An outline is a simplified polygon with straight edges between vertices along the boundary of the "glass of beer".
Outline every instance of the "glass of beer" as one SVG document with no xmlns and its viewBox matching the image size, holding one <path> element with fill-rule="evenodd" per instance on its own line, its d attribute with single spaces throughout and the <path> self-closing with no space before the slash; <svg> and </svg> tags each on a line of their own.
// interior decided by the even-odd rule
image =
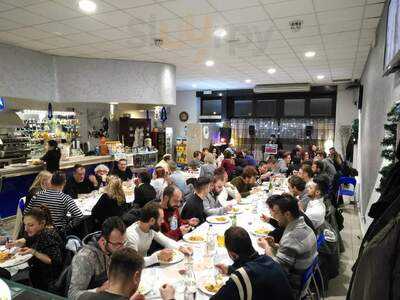
<svg viewBox="0 0 400 300">
<path fill-rule="evenodd" d="M 217 243 L 218 247 L 225 247 L 224 233 L 220 232 L 217 235 Z"/>
</svg>

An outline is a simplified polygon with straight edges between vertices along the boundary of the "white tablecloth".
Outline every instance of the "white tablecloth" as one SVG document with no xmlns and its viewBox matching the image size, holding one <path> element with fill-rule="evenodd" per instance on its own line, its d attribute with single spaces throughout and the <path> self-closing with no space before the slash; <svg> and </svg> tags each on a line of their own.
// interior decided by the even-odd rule
<svg viewBox="0 0 400 300">
<path fill-rule="evenodd" d="M 165 283 L 172 284 L 176 290 L 176 299 L 183 299 L 185 286 L 183 276 L 179 274 L 179 270 L 185 269 L 185 260 L 176 264 L 165 266 L 150 267 L 145 269 L 142 274 L 142 281 L 145 285 L 152 286 L 152 291 L 146 295 L 146 299 L 160 299 L 158 288 Z M 230 266 L 233 262 L 229 257 L 225 247 L 216 247 L 216 253 L 212 257 L 206 256 L 206 243 L 193 244 L 182 241 L 180 243 L 193 247 L 193 258 L 196 281 L 198 285 L 210 278 L 212 278 L 217 272 L 213 266 L 217 263 L 223 263 Z M 247 198 L 252 200 L 252 204 L 248 205 L 238 205 L 244 212 L 237 215 L 237 225 L 246 229 L 249 233 L 254 247 L 260 254 L 264 252 L 257 246 L 257 237 L 250 232 L 255 228 L 268 227 L 272 230 L 272 226 L 261 221 L 260 214 L 263 213 L 270 215 L 269 210 L 265 204 L 268 194 L 264 192 L 251 195 Z M 231 222 L 224 224 L 213 224 L 213 229 L 218 235 L 222 235 L 231 226 Z M 206 237 L 209 225 L 206 221 L 193 231 L 193 234 L 198 234 Z M 209 299 L 209 296 L 197 289 L 196 299 Z"/>
</svg>

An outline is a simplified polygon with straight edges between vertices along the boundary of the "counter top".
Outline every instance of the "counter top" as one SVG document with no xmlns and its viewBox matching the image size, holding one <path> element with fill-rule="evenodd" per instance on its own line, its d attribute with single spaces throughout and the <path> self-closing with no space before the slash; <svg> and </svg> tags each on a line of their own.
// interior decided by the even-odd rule
<svg viewBox="0 0 400 300">
<path fill-rule="evenodd" d="M 60 169 L 62 170 L 72 168 L 76 164 L 88 165 L 95 164 L 99 164 L 109 162 L 114 160 L 113 156 L 110 155 L 106 156 L 90 156 L 74 158 L 73 157 L 67 160 L 60 161 Z M 31 174 L 38 173 L 44 169 L 44 165 L 28 165 L 30 166 L 12 167 L 8 167 L 0 169 L 0 177 L 15 177 L 23 175 L 27 175 Z"/>
</svg>

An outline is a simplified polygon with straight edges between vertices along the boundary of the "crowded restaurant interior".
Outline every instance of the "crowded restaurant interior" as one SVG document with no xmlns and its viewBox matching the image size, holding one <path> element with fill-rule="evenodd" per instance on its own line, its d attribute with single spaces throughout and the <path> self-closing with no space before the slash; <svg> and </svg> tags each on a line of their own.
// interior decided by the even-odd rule
<svg viewBox="0 0 400 300">
<path fill-rule="evenodd" d="M 123 300 L 161 299 L 166 300 L 307 300 L 400 300 L 400 294 L 400 89 L 398 72 L 400 68 L 400 0 L 0 0 L 0 300 L 22 299 Z"/>
</svg>

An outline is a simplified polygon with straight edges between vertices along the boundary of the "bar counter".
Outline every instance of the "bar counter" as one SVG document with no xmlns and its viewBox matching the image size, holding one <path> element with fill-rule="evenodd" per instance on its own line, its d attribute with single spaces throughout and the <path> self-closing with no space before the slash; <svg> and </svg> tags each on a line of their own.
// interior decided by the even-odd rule
<svg viewBox="0 0 400 300">
<path fill-rule="evenodd" d="M 17 206 L 19 199 L 27 195 L 30 186 L 38 173 L 45 168 L 43 165 L 29 165 L 31 166 L 9 167 L 0 169 L 0 217 L 3 218 L 15 215 Z M 75 164 L 81 164 L 85 166 L 87 170 L 87 174 L 92 174 L 95 167 L 99 164 L 106 164 L 111 170 L 113 165 L 114 157 L 110 155 L 106 156 L 91 156 L 71 158 L 64 161 L 60 161 L 60 169 L 66 172 L 67 176 L 72 173 L 72 169 Z"/>
</svg>

